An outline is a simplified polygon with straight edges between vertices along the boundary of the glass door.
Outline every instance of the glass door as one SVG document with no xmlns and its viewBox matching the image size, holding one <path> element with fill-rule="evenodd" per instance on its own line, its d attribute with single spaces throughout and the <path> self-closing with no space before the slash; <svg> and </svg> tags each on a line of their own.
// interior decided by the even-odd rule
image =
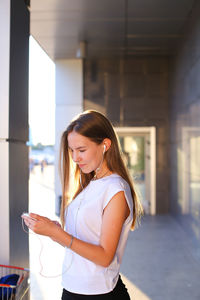
<svg viewBox="0 0 200 300">
<path fill-rule="evenodd" d="M 139 131 L 139 128 L 122 128 L 115 128 L 118 135 L 121 148 L 123 154 L 124 160 L 130 173 L 142 203 L 144 210 L 146 214 L 155 214 L 155 200 L 152 196 L 155 198 L 155 187 L 152 181 L 152 146 L 152 142 L 151 130 L 144 131 L 144 129 Z M 154 167 L 154 174 L 155 172 L 155 165 Z M 152 194 L 152 189 L 154 191 Z"/>
</svg>

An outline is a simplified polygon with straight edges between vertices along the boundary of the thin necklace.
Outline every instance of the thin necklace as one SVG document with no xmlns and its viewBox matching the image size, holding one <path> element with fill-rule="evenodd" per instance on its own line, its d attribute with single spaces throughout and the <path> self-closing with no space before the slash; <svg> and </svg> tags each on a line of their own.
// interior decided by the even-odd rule
<svg viewBox="0 0 200 300">
<path fill-rule="evenodd" d="M 98 177 L 97 176 L 96 172 L 94 176 L 92 179 L 93 180 L 97 180 L 102 178 L 106 175 L 108 175 L 106 174 L 110 171 L 108 169 L 102 176 Z"/>
</svg>

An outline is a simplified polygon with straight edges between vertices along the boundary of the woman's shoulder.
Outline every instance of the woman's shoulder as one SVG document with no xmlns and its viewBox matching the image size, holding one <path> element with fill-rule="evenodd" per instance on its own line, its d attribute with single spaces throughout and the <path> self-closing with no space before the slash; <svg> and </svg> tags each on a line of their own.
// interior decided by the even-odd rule
<svg viewBox="0 0 200 300">
<path fill-rule="evenodd" d="M 110 186 L 110 185 L 114 186 L 112 185 L 120 186 L 125 189 L 127 189 L 129 186 L 127 182 L 119 175 L 116 173 L 112 173 L 112 174 L 106 177 L 102 178 L 103 179 L 102 182 L 103 183 Z"/>
<path fill-rule="evenodd" d="M 114 173 L 104 178 L 104 182 L 102 179 L 102 190 L 104 190 L 104 196 L 105 198 L 103 208 L 105 208 L 105 207 L 112 197 L 117 193 L 121 191 L 123 191 L 126 199 L 130 208 L 132 208 L 132 199 L 131 190 L 129 185 L 125 179 L 124 179 L 119 175 Z"/>
<path fill-rule="evenodd" d="M 122 190 L 126 191 L 130 190 L 130 186 L 129 185 L 120 175 L 116 173 L 113 173 L 109 175 L 104 177 L 90 182 L 90 187 L 93 191 L 95 189 L 96 191 L 99 190 L 105 191 L 110 190 L 108 191 Z"/>
</svg>

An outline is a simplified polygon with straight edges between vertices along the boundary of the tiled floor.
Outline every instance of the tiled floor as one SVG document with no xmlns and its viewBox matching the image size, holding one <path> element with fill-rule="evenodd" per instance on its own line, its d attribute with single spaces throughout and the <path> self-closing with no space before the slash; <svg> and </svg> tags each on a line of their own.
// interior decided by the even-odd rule
<svg viewBox="0 0 200 300">
<path fill-rule="evenodd" d="M 165 215 L 161 216 L 145 216 L 141 224 L 140 228 L 130 234 L 122 266 L 121 271 L 135 287 L 134 289 L 130 286 L 132 298 L 141 300 L 145 299 L 162 300 L 186 300 L 190 299 L 195 300 L 200 299 L 200 287 L 199 283 L 200 273 L 200 261 L 194 253 L 194 245 L 187 234 L 183 230 L 177 221 L 171 215 Z"/>
<path fill-rule="evenodd" d="M 130 233 L 121 269 L 122 276 L 128 288 L 132 300 L 200 300 L 200 287 L 199 283 L 200 273 L 200 262 L 197 256 L 194 256 L 194 247 L 196 247 L 189 238 L 175 219 L 168 214 L 163 216 L 145 216 L 142 221 L 141 226 L 135 231 Z M 60 284 L 61 277 L 56 275 L 61 274 L 61 269 L 63 254 L 63 250 L 61 246 L 57 245 L 48 238 L 41 237 L 40 236 L 40 241 L 35 235 L 30 235 L 30 257 L 31 279 L 31 300 L 60 300 L 61 292 L 62 288 Z M 41 169 L 37 168 L 30 178 L 30 211 L 41 214 L 53 219 L 57 219 L 54 214 L 55 208 L 55 196 L 53 188 L 53 167 L 46 167 L 43 174 L 39 173 Z M 41 239 L 43 247 L 41 257 L 43 269 L 42 273 L 53 278 L 44 278 L 39 273 L 41 267 L 39 261 L 41 246 Z"/>
</svg>

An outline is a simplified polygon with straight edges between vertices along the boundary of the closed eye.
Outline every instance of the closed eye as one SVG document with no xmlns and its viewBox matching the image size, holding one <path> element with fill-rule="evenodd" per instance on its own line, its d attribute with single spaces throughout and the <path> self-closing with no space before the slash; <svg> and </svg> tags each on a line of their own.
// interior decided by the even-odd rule
<svg viewBox="0 0 200 300">
<path fill-rule="evenodd" d="M 85 149 L 76 149 L 80 151 L 78 152 L 85 152 L 87 150 Z M 69 148 L 69 152 L 72 153 L 75 151 L 73 149 Z"/>
</svg>

